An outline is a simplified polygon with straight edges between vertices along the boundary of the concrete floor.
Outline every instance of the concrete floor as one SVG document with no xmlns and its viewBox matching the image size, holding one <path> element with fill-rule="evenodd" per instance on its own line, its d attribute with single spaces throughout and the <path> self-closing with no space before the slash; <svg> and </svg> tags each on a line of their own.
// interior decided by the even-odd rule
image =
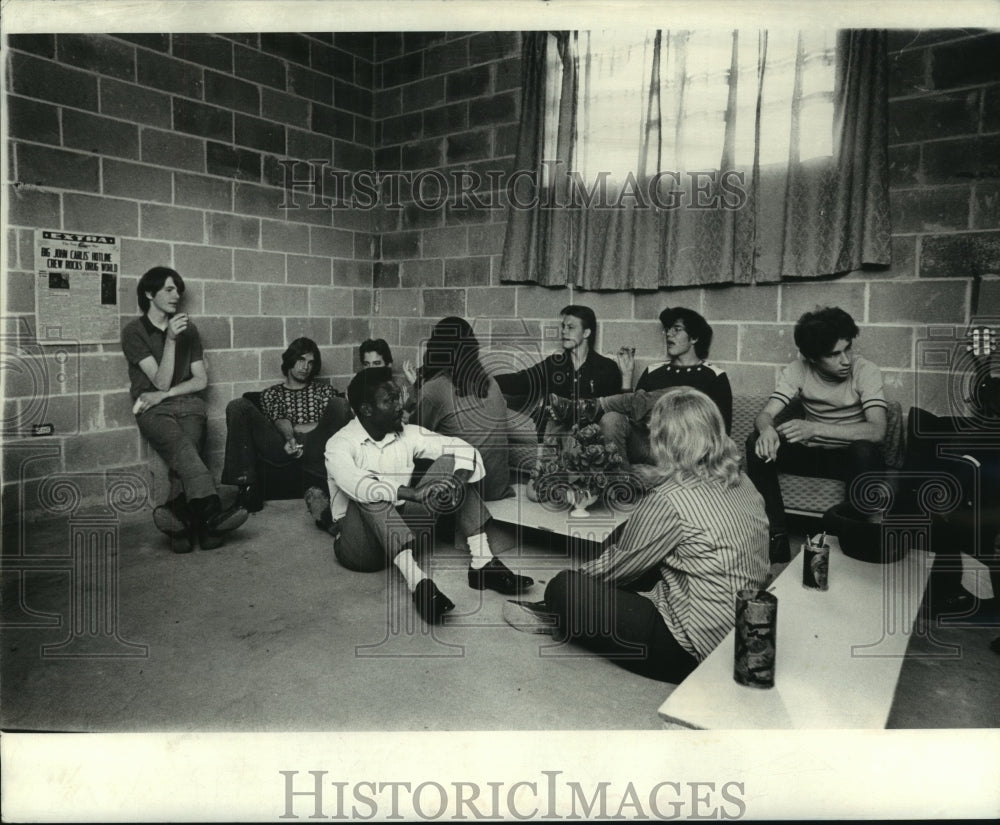
<svg viewBox="0 0 1000 825">
<path fill-rule="evenodd" d="M 415 617 L 399 574 L 355 574 L 338 566 L 328 537 L 312 525 L 301 501 L 275 501 L 254 517 L 219 550 L 178 555 L 152 526 L 149 510 L 123 517 L 110 528 L 119 548 L 118 587 L 102 582 L 106 593 L 117 591 L 117 602 L 98 616 L 81 616 L 68 558 L 71 529 L 93 529 L 64 519 L 5 525 L 0 662 L 0 727 L 9 731 L 300 731 L 660 729 L 657 709 L 673 686 L 637 676 L 573 646 L 554 646 L 547 637 L 515 632 L 500 618 L 504 596 L 470 589 L 465 580 L 468 558 L 441 541 L 424 565 L 457 606 L 446 624 L 429 631 Z M 996 616 L 979 616 L 995 624 L 986 628 L 968 620 L 913 635 L 889 723 L 892 728 L 955 728 L 1000 727 L 996 688 L 1000 680 L 1000 657 L 987 647 L 997 633 Z M 563 544 L 535 531 L 519 537 L 511 527 L 493 542 L 510 566 L 536 578 L 533 594 L 540 598 L 545 581 L 575 557 Z M 956 656 L 941 658 L 942 645 L 958 646 Z M 72 615 L 84 623 L 73 633 Z M 88 620 L 98 635 L 85 633 Z"/>
</svg>

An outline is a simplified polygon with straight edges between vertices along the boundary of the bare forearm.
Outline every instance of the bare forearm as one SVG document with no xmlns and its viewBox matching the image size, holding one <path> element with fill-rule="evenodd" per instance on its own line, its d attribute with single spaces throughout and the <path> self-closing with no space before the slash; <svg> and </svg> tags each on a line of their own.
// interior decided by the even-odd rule
<svg viewBox="0 0 1000 825">
<path fill-rule="evenodd" d="M 884 439 L 885 433 L 885 423 L 867 422 L 848 424 L 832 424 L 817 422 L 813 422 L 814 437 L 818 437 L 851 441 L 872 441 L 878 443 Z"/>
<path fill-rule="evenodd" d="M 774 416 L 767 412 L 761 412 L 755 420 L 755 426 L 758 432 L 763 432 L 769 428 L 774 428 Z"/>
<path fill-rule="evenodd" d="M 274 424 L 286 441 L 293 439 L 295 435 L 293 426 L 290 420 L 286 419 L 275 419 Z"/>
<path fill-rule="evenodd" d="M 158 363 L 156 372 L 152 380 L 154 385 L 158 390 L 166 392 L 171 389 L 170 385 L 173 377 L 176 347 L 174 339 L 168 337 L 165 342 L 162 357 Z M 175 392 L 174 395 L 179 395 L 184 393 Z"/>
</svg>

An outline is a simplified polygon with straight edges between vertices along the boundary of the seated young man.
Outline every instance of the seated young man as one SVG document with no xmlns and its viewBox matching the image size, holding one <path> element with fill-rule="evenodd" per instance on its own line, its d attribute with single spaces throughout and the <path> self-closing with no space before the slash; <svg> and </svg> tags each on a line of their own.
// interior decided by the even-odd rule
<svg viewBox="0 0 1000 825">
<path fill-rule="evenodd" d="M 531 578 L 514 574 L 491 551 L 484 528 L 491 517 L 472 485 L 484 477 L 483 461 L 477 450 L 459 438 L 437 434 L 416 425 L 403 424 L 401 392 L 388 367 L 363 368 L 348 385 L 348 399 L 357 417 L 328 440 L 325 454 L 335 539 L 334 548 L 338 561 L 347 569 L 363 572 L 380 571 L 392 563 L 403 575 L 420 616 L 428 623 L 436 623 L 455 605 L 419 567 L 413 553 L 417 540 L 411 528 L 426 528 L 443 512 L 454 512 L 457 531 L 467 540 L 472 556 L 468 577 L 469 586 L 477 590 L 490 589 L 506 594 L 518 593 L 534 584 Z M 431 466 L 419 481 L 412 480 L 417 458 L 433 460 Z"/>
<path fill-rule="evenodd" d="M 331 386 L 314 380 L 323 367 L 318 346 L 310 338 L 302 337 L 293 341 L 282 355 L 281 366 L 285 381 L 266 388 L 261 395 L 261 409 L 245 398 L 234 399 L 226 406 L 227 435 L 223 483 L 240 486 L 240 501 L 249 512 L 261 511 L 264 501 L 264 491 L 256 473 L 258 458 L 278 466 L 300 461 L 303 472 L 318 485 L 325 484 L 324 452 L 327 439 L 351 418 L 351 411 L 343 395 Z"/>
<path fill-rule="evenodd" d="M 393 357 L 389 343 L 380 337 L 379 339 L 367 339 L 360 344 L 358 349 L 360 365 L 362 369 L 374 367 L 389 367 L 393 365 Z M 415 404 L 415 385 L 418 379 L 418 374 L 411 360 L 405 360 L 401 369 L 402 373 L 401 377 L 397 377 L 404 394 L 404 423 L 408 420 Z"/>
<path fill-rule="evenodd" d="M 756 429 L 746 441 L 747 473 L 764 498 L 770 524 L 772 561 L 788 561 L 790 554 L 783 501 L 778 479 L 779 471 L 838 479 L 849 485 L 861 473 L 885 470 L 881 444 L 886 432 L 886 408 L 881 371 L 876 365 L 852 352 L 852 345 L 859 331 L 851 315 L 838 307 L 828 307 L 804 314 L 795 325 L 794 340 L 802 356 L 784 369 L 775 389 L 755 421 Z M 789 420 L 775 427 L 774 417 L 796 398 L 801 401 L 806 417 Z"/>
<path fill-rule="evenodd" d="M 622 386 L 621 370 L 615 361 L 596 352 L 597 326 L 596 316 L 591 308 L 580 305 L 568 305 L 560 311 L 560 350 L 528 368 L 515 372 L 493 376 L 504 394 L 524 398 L 527 403 L 526 409 L 531 409 L 539 402 L 543 402 L 552 394 L 574 401 L 583 398 L 590 399 L 619 392 Z"/>
<path fill-rule="evenodd" d="M 213 476 L 200 455 L 205 443 L 207 421 L 205 401 L 198 395 L 208 384 L 208 375 L 198 331 L 188 315 L 177 311 L 186 287 L 178 272 L 166 267 L 153 267 L 141 277 L 137 286 L 137 301 L 143 314 L 124 327 L 120 343 L 127 361 L 136 421 L 140 431 L 169 467 L 171 486 L 168 502 L 154 509 L 155 526 L 175 539 L 174 552 L 190 552 L 196 539 L 203 550 L 214 549 L 222 544 L 222 535 L 240 526 L 247 518 L 247 511 L 238 505 L 223 511 Z"/>
<path fill-rule="evenodd" d="M 582 400 L 575 404 L 552 394 L 549 399 L 549 415 L 553 420 L 586 423 L 599 421 L 605 440 L 617 446 L 627 468 L 634 464 L 648 465 L 653 463 L 649 437 L 649 416 L 658 398 L 669 388 L 688 386 L 701 390 L 716 403 L 723 418 L 727 435 L 731 430 L 732 408 L 732 393 L 726 371 L 707 362 L 713 334 L 712 328 L 699 313 L 683 307 L 665 308 L 659 317 L 664 333 L 668 361 L 644 370 L 633 392 Z M 626 384 L 630 386 L 635 356 L 630 352 L 622 355 L 620 361 Z"/>
</svg>

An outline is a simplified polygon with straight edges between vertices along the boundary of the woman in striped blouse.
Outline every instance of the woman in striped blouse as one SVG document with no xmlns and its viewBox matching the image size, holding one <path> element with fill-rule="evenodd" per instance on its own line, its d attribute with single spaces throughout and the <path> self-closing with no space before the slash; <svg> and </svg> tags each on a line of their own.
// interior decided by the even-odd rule
<svg viewBox="0 0 1000 825">
<path fill-rule="evenodd" d="M 612 659 L 627 668 L 653 678 L 674 683 L 681 681 L 714 649 L 734 625 L 735 596 L 739 589 L 761 587 L 768 571 L 768 523 L 761 496 L 740 468 L 738 449 L 725 432 L 723 420 L 715 403 L 706 394 L 688 387 L 667 390 L 654 407 L 650 423 L 651 443 L 661 480 L 643 500 L 625 526 L 620 540 L 577 571 L 563 570 L 546 586 L 544 610 L 556 615 L 556 638 L 576 642 Z"/>
</svg>

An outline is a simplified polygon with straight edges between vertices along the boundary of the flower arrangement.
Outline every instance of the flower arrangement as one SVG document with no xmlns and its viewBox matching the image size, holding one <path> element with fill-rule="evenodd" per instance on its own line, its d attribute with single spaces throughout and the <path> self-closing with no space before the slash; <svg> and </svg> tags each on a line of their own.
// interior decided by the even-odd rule
<svg viewBox="0 0 1000 825">
<path fill-rule="evenodd" d="M 581 494 L 599 497 L 616 484 L 624 481 L 626 474 L 618 470 L 622 465 L 622 458 L 615 446 L 604 441 L 600 426 L 595 423 L 582 426 L 574 425 L 570 434 L 564 441 L 560 450 L 560 437 L 547 436 L 543 444 L 542 454 L 531 473 L 532 486 L 538 501 L 559 506 L 573 505 Z"/>
</svg>

